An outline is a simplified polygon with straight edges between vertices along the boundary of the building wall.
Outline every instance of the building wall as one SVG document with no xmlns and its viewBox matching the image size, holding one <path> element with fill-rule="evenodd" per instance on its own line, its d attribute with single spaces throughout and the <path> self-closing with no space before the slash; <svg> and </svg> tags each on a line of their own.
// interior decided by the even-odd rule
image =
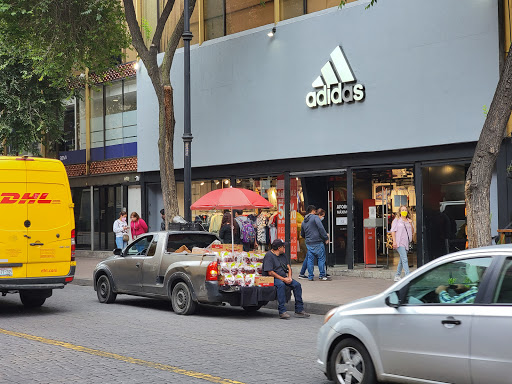
<svg viewBox="0 0 512 384">
<path fill-rule="evenodd" d="M 483 107 L 490 104 L 498 78 L 498 11 L 496 1 L 465 0 L 463 7 L 458 0 L 390 0 L 367 10 L 364 3 L 353 2 L 341 10 L 334 8 L 278 23 L 276 35 L 272 38 L 266 37 L 271 25 L 208 41 L 191 49 L 193 166 L 239 163 L 275 159 L 386 150 L 473 141 L 477 140 L 485 118 Z M 334 48 L 339 44 L 342 48 L 358 82 L 365 86 L 366 99 L 361 102 L 312 109 L 306 106 L 306 96 Z M 142 172 L 158 170 L 158 107 L 155 95 L 145 69 L 141 68 L 137 76 L 138 118 L 138 170 Z M 175 93 L 174 101 L 176 117 L 175 150 L 175 167 L 183 167 L 183 152 L 181 138 L 183 130 L 183 53 L 180 49 L 174 58 L 171 76 Z"/>
</svg>

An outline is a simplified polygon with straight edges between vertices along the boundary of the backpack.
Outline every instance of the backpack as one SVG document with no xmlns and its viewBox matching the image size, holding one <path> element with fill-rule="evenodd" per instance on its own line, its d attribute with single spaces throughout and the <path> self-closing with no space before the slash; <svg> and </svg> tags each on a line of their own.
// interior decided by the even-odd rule
<svg viewBox="0 0 512 384">
<path fill-rule="evenodd" d="M 243 221 L 240 230 L 240 236 L 243 243 L 254 243 L 256 235 L 255 232 L 254 228 L 250 220 L 245 220 L 247 221 Z"/>
</svg>

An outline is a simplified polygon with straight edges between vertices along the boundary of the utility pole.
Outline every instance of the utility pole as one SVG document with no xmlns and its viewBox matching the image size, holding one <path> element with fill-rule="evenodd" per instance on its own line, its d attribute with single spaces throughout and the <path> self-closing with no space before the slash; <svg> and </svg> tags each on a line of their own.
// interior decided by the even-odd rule
<svg viewBox="0 0 512 384">
<path fill-rule="evenodd" d="M 184 31 L 182 36 L 184 43 L 184 132 L 183 136 L 184 148 L 184 217 L 186 221 L 191 222 L 192 220 L 190 207 L 192 203 L 191 202 L 191 145 L 193 137 L 191 131 L 191 107 L 190 84 L 190 43 L 193 36 L 190 30 L 190 17 L 189 0 L 184 0 Z"/>
</svg>

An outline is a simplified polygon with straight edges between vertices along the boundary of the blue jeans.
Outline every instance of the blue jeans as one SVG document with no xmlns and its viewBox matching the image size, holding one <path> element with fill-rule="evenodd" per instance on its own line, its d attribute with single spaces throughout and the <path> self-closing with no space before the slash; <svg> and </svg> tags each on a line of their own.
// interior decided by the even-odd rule
<svg viewBox="0 0 512 384">
<path fill-rule="evenodd" d="M 326 260 L 326 256 L 325 247 L 323 243 L 319 243 L 315 244 L 309 244 L 311 245 L 306 244 L 307 250 L 306 261 L 307 259 L 308 279 L 313 281 L 314 275 L 314 261 L 315 255 L 318 259 L 319 277 L 321 278 L 326 276 L 325 265 Z"/>
<path fill-rule="evenodd" d="M 405 275 L 409 275 L 409 270 L 407 254 L 407 250 L 403 247 L 398 247 L 397 250 L 399 254 L 400 258 L 397 268 L 396 276 L 400 277 L 402 269 L 403 268 Z"/>
<path fill-rule="evenodd" d="M 276 287 L 277 293 L 278 306 L 279 314 L 286 312 L 285 303 L 286 305 L 286 286 L 291 287 L 294 295 L 295 305 L 295 313 L 303 312 L 304 308 L 302 297 L 302 291 L 301 284 L 293 279 L 291 284 L 286 284 L 282 281 L 274 277 L 274 286 Z"/>
<path fill-rule="evenodd" d="M 123 237 L 117 237 L 115 238 L 116 242 L 116 247 L 120 249 L 124 249 L 126 247 L 127 243 L 128 242 L 123 241 Z"/>
</svg>

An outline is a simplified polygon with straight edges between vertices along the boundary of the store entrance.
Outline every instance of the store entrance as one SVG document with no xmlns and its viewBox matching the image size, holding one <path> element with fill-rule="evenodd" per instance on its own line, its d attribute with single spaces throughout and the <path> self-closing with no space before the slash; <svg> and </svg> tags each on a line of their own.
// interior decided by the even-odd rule
<svg viewBox="0 0 512 384">
<path fill-rule="evenodd" d="M 313 205 L 326 211 L 326 215 L 323 222 L 324 227 L 329 235 L 330 241 L 326 246 L 327 256 L 326 262 L 328 266 L 347 264 L 346 255 L 347 233 L 347 184 L 346 173 L 336 175 L 306 177 L 300 178 L 299 189 L 303 196 L 304 205 L 299 207 L 304 215 L 308 205 Z M 305 244 L 303 240 L 301 247 L 305 248 Z"/>
<path fill-rule="evenodd" d="M 399 260 L 398 252 L 392 248 L 389 243 L 391 225 L 399 210 L 400 206 L 404 205 L 408 207 L 409 213 L 414 229 L 408 257 L 409 261 L 409 267 L 417 267 L 416 240 L 416 195 L 414 183 L 413 168 L 401 168 L 399 169 L 367 169 L 354 171 L 354 226 L 355 230 L 354 237 L 354 264 L 368 267 L 379 267 L 393 269 L 397 267 Z"/>
</svg>

